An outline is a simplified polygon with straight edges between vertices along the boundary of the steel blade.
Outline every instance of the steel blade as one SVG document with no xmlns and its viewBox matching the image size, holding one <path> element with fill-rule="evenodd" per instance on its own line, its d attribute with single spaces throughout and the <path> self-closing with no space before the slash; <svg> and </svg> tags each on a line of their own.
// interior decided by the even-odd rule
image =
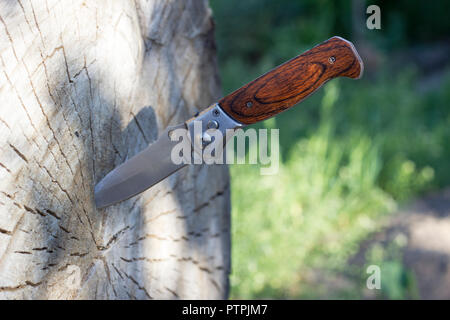
<svg viewBox="0 0 450 320">
<path fill-rule="evenodd" d="M 95 186 L 95 200 L 97 208 L 102 208 L 127 199 L 144 191 L 186 165 L 182 163 L 177 165 L 172 162 L 170 157 L 172 149 L 179 141 L 172 141 L 169 137 L 169 132 L 175 129 L 182 128 L 186 128 L 185 123 L 177 126 L 167 128 L 154 143 L 150 145 L 145 149 L 110 172 Z"/>
</svg>

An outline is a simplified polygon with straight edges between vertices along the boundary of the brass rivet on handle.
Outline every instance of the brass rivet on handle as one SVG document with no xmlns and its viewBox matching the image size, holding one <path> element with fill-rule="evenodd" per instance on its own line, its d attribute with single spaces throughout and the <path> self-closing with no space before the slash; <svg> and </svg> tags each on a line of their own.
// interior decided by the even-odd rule
<svg viewBox="0 0 450 320">
<path fill-rule="evenodd" d="M 248 108 L 251 108 L 253 104 L 251 101 L 249 101 L 246 103 L 246 107 Z"/>
</svg>

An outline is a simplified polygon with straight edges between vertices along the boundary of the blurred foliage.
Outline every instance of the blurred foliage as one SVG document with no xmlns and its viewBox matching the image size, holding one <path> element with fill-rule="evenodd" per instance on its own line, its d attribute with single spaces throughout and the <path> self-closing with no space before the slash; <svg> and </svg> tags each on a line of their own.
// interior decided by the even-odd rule
<svg viewBox="0 0 450 320">
<path fill-rule="evenodd" d="M 402 262 L 402 254 L 401 250 L 407 243 L 407 239 L 405 235 L 400 233 L 396 236 L 394 240 L 386 246 L 383 246 L 378 243 L 374 243 L 366 253 L 366 268 L 371 265 L 376 265 L 380 267 L 382 283 L 381 290 L 375 290 L 376 298 L 389 299 L 419 299 L 418 290 L 413 273 L 405 268 Z M 367 279 L 367 274 L 362 274 L 361 277 L 360 283 L 365 283 L 364 279 Z"/>
<path fill-rule="evenodd" d="M 402 1 L 362 3 L 364 11 L 368 4 L 380 4 L 382 19 L 382 30 L 369 31 L 365 27 L 366 12 L 355 12 L 362 16 L 362 20 L 355 19 L 354 1 L 308 0 L 231 0 L 225 1 L 211 0 L 216 26 L 216 36 L 224 93 L 228 93 L 286 60 L 335 35 L 351 38 L 356 29 L 380 61 L 376 70 L 370 69 L 362 80 L 337 79 L 330 82 L 298 106 L 253 127 L 279 128 L 282 162 L 278 175 L 262 176 L 257 165 L 235 165 L 231 167 L 232 183 L 232 298 L 358 298 L 364 294 L 365 280 L 360 279 L 366 266 L 349 266 L 348 259 L 357 252 L 361 241 L 379 228 L 381 220 L 409 198 L 450 184 L 450 147 L 450 72 L 441 80 L 439 86 L 424 90 L 419 83 L 424 73 L 412 63 L 402 60 L 402 68 L 393 68 L 388 58 L 399 52 L 433 41 L 445 40 L 450 29 L 450 19 L 445 18 L 450 2 L 446 1 L 421 2 Z M 367 261 L 381 263 L 387 285 L 378 296 L 382 298 L 416 298 L 413 275 L 404 268 L 398 256 L 389 254 L 381 258 L 367 257 Z M 333 292 L 321 285 L 326 279 L 336 284 Z"/>
</svg>

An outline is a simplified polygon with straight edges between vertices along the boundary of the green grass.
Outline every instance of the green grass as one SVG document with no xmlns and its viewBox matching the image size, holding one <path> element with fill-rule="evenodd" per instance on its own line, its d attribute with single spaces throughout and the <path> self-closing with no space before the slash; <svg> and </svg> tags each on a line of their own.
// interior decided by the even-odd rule
<svg viewBox="0 0 450 320">
<path fill-rule="evenodd" d="M 440 90 L 429 95 L 418 94 L 411 90 L 415 78 L 409 73 L 388 81 L 363 82 L 331 81 L 317 97 L 262 125 L 279 128 L 283 151 L 283 159 L 278 175 L 262 176 L 257 165 L 235 165 L 231 167 L 232 185 L 232 257 L 231 298 L 283 298 L 358 297 L 364 283 L 357 275 L 362 273 L 363 265 L 353 270 L 348 264 L 348 258 L 357 252 L 359 243 L 378 228 L 382 217 L 396 209 L 398 203 L 414 195 L 440 185 L 436 172 L 441 177 L 450 175 L 445 164 L 450 154 L 445 146 L 449 135 L 449 112 L 434 120 L 427 119 L 436 101 L 444 101 L 450 86 L 450 80 Z M 324 278 L 344 273 L 352 279 L 346 291 L 330 293 L 327 288 L 312 287 L 309 279 L 311 270 L 319 270 Z M 403 274 L 398 259 L 386 264 L 387 278 Z M 388 297 L 398 297 L 398 286 L 390 290 Z"/>
<path fill-rule="evenodd" d="M 366 30 L 364 11 L 362 22 L 353 19 L 352 1 L 312 0 L 293 1 L 289 0 L 211 0 L 216 26 L 216 36 L 222 82 L 225 95 L 286 60 L 335 35 L 352 39 L 354 27 L 358 27 L 378 63 L 377 68 L 368 68 L 362 80 L 335 79 L 298 106 L 254 127 L 279 128 L 282 160 L 278 175 L 262 176 L 256 165 L 231 165 L 232 201 L 232 255 L 231 298 L 360 298 L 364 293 L 366 265 L 349 265 L 349 258 L 357 252 L 360 245 L 401 204 L 411 198 L 450 184 L 450 147 L 450 72 L 438 88 L 423 93 L 419 84 L 425 74 L 405 61 L 395 60 L 396 50 L 410 52 L 413 45 L 428 46 L 427 41 L 440 41 L 447 38 L 450 20 L 445 17 L 450 2 L 444 0 L 421 4 L 404 0 L 387 3 L 374 1 L 382 7 L 382 30 Z M 396 299 L 416 296 L 413 276 L 403 267 L 400 256 L 375 250 L 366 257 L 366 262 L 383 264 L 383 277 L 389 284 L 375 297 Z"/>
<path fill-rule="evenodd" d="M 383 246 L 376 242 L 371 245 L 367 251 L 365 259 L 366 262 L 362 271 L 363 271 L 370 265 L 375 265 L 380 267 L 382 281 L 380 290 L 375 290 L 371 293 L 373 298 L 392 299 L 416 299 L 420 298 L 415 278 L 413 272 L 404 266 L 402 260 L 402 253 L 401 249 L 407 244 L 407 239 L 405 235 L 399 233 L 392 242 L 385 246 Z M 362 272 L 359 279 L 359 283 L 364 284 L 367 277 L 367 273 Z"/>
</svg>

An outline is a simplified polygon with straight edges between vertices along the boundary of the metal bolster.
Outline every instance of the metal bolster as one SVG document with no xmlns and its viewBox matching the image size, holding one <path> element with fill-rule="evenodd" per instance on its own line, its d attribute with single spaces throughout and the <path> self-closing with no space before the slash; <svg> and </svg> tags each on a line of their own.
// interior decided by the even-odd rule
<svg viewBox="0 0 450 320">
<path fill-rule="evenodd" d="M 197 146 L 203 147 L 207 145 L 212 142 L 211 138 L 207 131 L 208 130 L 219 130 L 224 138 L 223 142 L 225 145 L 227 136 L 226 133 L 227 129 L 230 130 L 234 130 L 245 126 L 241 123 L 237 122 L 225 113 L 218 103 L 215 103 L 203 111 L 196 117 L 185 122 L 190 134 L 192 145 L 197 144 Z M 194 128 L 197 121 L 201 124 L 201 132 L 195 132 Z M 199 126 L 197 123 L 197 127 Z"/>
</svg>

